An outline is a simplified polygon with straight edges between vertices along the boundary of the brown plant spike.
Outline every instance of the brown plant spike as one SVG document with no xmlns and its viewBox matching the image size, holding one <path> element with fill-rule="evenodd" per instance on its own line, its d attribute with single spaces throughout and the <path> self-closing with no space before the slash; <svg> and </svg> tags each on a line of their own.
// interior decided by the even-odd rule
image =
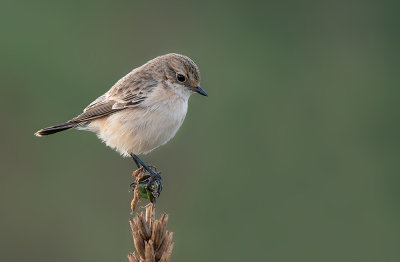
<svg viewBox="0 0 400 262">
<path fill-rule="evenodd" d="M 173 239 L 173 232 L 166 231 L 166 225 L 168 221 L 168 214 L 162 214 L 159 220 L 155 220 L 155 206 L 151 203 L 146 206 L 146 211 L 136 215 L 136 217 L 130 220 L 130 224 L 133 238 L 137 254 L 133 252 L 128 255 L 129 262 L 169 262 L 171 256 L 174 244 Z"/>
</svg>

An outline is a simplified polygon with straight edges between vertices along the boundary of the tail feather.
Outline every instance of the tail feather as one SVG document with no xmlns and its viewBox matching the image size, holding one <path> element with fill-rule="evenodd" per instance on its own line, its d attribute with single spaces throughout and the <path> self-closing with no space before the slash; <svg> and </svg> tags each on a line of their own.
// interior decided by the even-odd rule
<svg viewBox="0 0 400 262">
<path fill-rule="evenodd" d="M 56 133 L 62 131 L 67 130 L 76 126 L 80 124 L 77 123 L 67 122 L 62 124 L 61 124 L 45 128 L 40 130 L 35 133 L 35 135 L 40 137 Z"/>
</svg>

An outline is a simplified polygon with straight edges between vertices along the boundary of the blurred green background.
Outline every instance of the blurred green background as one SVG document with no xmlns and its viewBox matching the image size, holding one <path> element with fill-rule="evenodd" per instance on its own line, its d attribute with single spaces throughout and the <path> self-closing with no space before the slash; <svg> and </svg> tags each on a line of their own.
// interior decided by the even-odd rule
<svg viewBox="0 0 400 262">
<path fill-rule="evenodd" d="M 170 213 L 169 229 L 175 232 L 174 261 L 400 261 L 400 226 L 399 51 L 399 6 L 396 2 L 336 1 L 55 1 L 2 0 L 0 9 L 1 159 L 0 194 L 0 261 L 127 261 L 126 255 L 134 249 L 128 224 L 131 195 L 128 190 L 134 165 L 132 159 L 124 159 L 100 142 L 91 132 L 71 131 L 40 139 L 33 136 L 35 130 L 70 119 L 132 69 L 159 55 L 171 52 L 183 53 L 195 60 L 202 72 L 202 85 L 210 97 L 192 96 L 186 120 L 174 140 L 142 159 L 162 169 L 164 177 L 164 188 L 156 211 Z"/>
</svg>

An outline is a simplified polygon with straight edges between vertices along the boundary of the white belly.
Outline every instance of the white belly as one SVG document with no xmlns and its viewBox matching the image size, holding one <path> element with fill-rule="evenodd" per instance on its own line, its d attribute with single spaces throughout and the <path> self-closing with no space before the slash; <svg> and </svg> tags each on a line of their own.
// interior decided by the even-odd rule
<svg viewBox="0 0 400 262">
<path fill-rule="evenodd" d="M 94 120 L 89 124 L 89 130 L 96 132 L 99 138 L 104 141 L 106 145 L 116 150 L 124 156 L 129 156 L 130 153 L 139 154 L 145 154 L 166 143 L 173 138 L 181 125 L 186 115 L 188 103 L 184 100 L 180 100 L 172 105 L 168 103 L 162 105 L 157 108 L 152 110 L 135 108 L 123 110 L 102 118 Z"/>
</svg>

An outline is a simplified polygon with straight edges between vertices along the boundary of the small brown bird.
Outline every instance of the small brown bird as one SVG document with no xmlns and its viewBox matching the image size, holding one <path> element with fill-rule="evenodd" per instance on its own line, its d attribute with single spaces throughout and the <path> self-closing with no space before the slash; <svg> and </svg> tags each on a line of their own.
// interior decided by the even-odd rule
<svg viewBox="0 0 400 262">
<path fill-rule="evenodd" d="M 34 135 L 39 136 L 45 136 L 72 128 L 93 131 L 108 146 L 116 150 L 123 156 L 132 156 L 138 167 L 142 166 L 153 175 L 153 179 L 161 179 L 159 173 L 155 173 L 136 156 L 140 154 L 145 154 L 166 143 L 174 136 L 183 122 L 187 112 L 188 100 L 191 94 L 195 92 L 207 97 L 206 92 L 200 88 L 200 73 L 196 64 L 188 57 L 177 54 L 167 54 L 156 58 L 133 70 L 121 79 L 108 91 L 85 108 L 82 114 L 64 123 L 39 130 Z"/>
</svg>

